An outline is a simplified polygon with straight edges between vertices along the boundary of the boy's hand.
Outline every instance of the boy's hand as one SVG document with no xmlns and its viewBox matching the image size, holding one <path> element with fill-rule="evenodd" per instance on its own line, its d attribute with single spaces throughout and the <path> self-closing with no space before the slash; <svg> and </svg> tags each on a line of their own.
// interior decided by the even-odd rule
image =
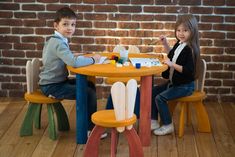
<svg viewBox="0 0 235 157">
<path fill-rule="evenodd" d="M 92 57 L 95 61 L 95 63 L 93 64 L 99 63 L 101 56 L 97 54 L 96 54 L 93 56 Z"/>
</svg>

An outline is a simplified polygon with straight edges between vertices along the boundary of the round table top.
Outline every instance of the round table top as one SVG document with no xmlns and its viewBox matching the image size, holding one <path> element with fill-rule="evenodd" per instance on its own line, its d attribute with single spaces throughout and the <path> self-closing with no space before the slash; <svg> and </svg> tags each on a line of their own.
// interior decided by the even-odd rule
<svg viewBox="0 0 235 157">
<path fill-rule="evenodd" d="M 112 77 L 132 77 L 147 76 L 157 74 L 159 74 L 164 71 L 169 67 L 163 63 L 162 66 L 160 66 L 142 67 L 139 69 L 135 68 L 131 63 L 129 66 L 116 67 L 116 65 L 112 64 L 94 64 L 92 65 L 87 66 L 76 68 L 75 68 L 71 66 L 67 66 L 68 70 L 69 70 L 72 72 L 89 76 L 93 76 Z M 129 54 L 129 57 L 149 58 L 157 57 L 155 56 L 157 55 L 138 54 Z M 108 57 L 114 54 L 115 53 L 110 53 L 108 54 L 100 54 L 103 56 L 108 56 Z"/>
</svg>

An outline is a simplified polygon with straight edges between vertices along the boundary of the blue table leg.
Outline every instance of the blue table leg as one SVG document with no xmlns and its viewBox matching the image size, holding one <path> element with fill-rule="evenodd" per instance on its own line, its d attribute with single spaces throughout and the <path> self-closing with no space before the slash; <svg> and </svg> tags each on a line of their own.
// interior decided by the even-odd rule
<svg viewBox="0 0 235 157">
<path fill-rule="evenodd" d="M 88 120 L 87 113 L 87 76 L 78 74 L 76 76 L 76 143 L 79 144 L 85 144 L 87 141 Z"/>
</svg>

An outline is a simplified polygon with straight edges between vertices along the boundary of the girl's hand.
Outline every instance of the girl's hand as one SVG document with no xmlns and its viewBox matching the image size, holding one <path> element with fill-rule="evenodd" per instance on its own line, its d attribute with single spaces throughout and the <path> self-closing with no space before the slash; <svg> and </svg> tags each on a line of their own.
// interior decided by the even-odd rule
<svg viewBox="0 0 235 157">
<path fill-rule="evenodd" d="M 101 56 L 97 54 L 96 54 L 93 56 L 92 57 L 95 61 L 95 63 L 93 64 L 98 63 L 99 63 Z"/>
<path fill-rule="evenodd" d="M 163 45 L 167 45 L 167 41 L 166 36 L 161 35 L 159 38 L 159 39 Z"/>
<path fill-rule="evenodd" d="M 168 57 L 167 59 L 162 62 L 166 64 L 170 67 L 174 66 L 173 65 L 173 61 L 172 63 Z"/>
</svg>

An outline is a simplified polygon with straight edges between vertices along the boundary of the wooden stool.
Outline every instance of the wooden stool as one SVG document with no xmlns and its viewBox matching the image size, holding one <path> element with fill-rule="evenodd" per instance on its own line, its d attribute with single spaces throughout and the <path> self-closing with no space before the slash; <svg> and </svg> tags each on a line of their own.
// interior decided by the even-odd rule
<svg viewBox="0 0 235 157">
<path fill-rule="evenodd" d="M 45 96 L 38 88 L 38 84 L 39 74 L 40 63 L 39 59 L 35 58 L 31 61 L 27 61 L 26 68 L 26 69 L 27 91 L 24 96 L 25 100 L 27 100 L 29 104 L 28 109 L 20 129 L 20 136 L 29 136 L 33 134 L 33 122 L 35 127 L 35 128 L 40 129 L 41 127 L 41 113 L 42 105 L 45 104 L 47 105 L 48 116 L 49 128 L 48 127 L 49 135 L 50 139 L 55 140 L 57 139 L 56 129 L 55 124 L 54 115 L 54 111 L 55 111 L 57 119 L 58 125 L 58 130 L 61 131 L 68 131 L 70 128 L 68 118 L 65 110 L 62 104 L 61 105 L 61 100 L 56 99 Z"/>
<path fill-rule="evenodd" d="M 84 157 L 98 157 L 98 149 L 100 141 L 100 138 L 106 127 L 107 128 L 111 128 L 111 157 L 115 157 L 116 156 L 116 152 L 118 139 L 118 132 L 116 131 L 116 127 L 125 127 L 131 125 L 132 125 L 136 122 L 136 118 L 135 114 L 132 118 L 120 121 L 116 121 L 114 110 L 103 110 L 95 112 L 92 116 L 92 121 L 95 125 L 95 126 L 91 133 L 90 137 L 89 137 L 85 147 L 84 153 Z M 142 157 L 144 156 L 142 146 L 139 137 L 136 132 L 134 128 L 132 126 L 132 129 L 128 130 L 129 129 L 125 129 L 124 134 L 127 139 L 129 147 L 129 156 L 132 157 Z"/>
</svg>

